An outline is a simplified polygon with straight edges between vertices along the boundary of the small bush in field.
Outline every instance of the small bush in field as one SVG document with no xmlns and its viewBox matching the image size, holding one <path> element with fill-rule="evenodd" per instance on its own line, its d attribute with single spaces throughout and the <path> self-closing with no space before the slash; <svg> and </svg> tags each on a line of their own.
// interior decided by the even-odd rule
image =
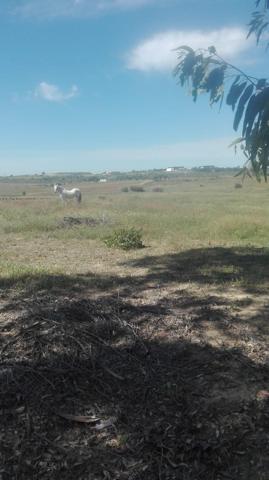
<svg viewBox="0 0 269 480">
<path fill-rule="evenodd" d="M 243 187 L 241 183 L 236 183 L 235 186 L 236 189 L 241 188 Z"/>
<path fill-rule="evenodd" d="M 137 229 L 132 227 L 133 228 L 124 228 L 116 230 L 110 235 L 104 239 L 105 244 L 109 247 L 119 248 L 125 250 L 138 249 L 144 247 L 142 240 L 142 235 L 141 231 Z"/>
<path fill-rule="evenodd" d="M 158 192 L 156 193 L 160 192 L 159 193 L 164 191 L 163 188 L 159 187 L 156 187 L 151 190 L 154 192 Z"/>
<path fill-rule="evenodd" d="M 142 186 L 134 185 L 135 186 L 130 186 L 130 190 L 134 192 L 143 192 L 145 191 L 143 187 Z"/>
<path fill-rule="evenodd" d="M 120 190 L 123 192 L 129 192 L 129 188 L 128 187 L 124 187 Z"/>
<path fill-rule="evenodd" d="M 22 196 L 26 196 L 26 192 L 24 190 L 22 193 Z"/>
</svg>

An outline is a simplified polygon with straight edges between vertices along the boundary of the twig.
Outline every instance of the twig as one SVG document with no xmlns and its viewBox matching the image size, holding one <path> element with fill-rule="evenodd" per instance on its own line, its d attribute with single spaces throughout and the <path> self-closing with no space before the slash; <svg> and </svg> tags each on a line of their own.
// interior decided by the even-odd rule
<svg viewBox="0 0 269 480">
<path fill-rule="evenodd" d="M 117 374 L 107 367 L 103 367 L 105 371 L 114 377 L 122 381 L 126 380 L 124 378 L 124 377 L 121 376 Z"/>
</svg>

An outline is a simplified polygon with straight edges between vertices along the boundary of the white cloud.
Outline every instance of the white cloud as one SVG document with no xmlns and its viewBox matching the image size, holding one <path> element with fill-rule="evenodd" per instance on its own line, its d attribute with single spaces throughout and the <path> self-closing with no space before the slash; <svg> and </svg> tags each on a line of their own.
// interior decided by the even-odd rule
<svg viewBox="0 0 269 480">
<path fill-rule="evenodd" d="M 51 102 L 56 102 L 60 103 L 70 99 L 78 95 L 78 87 L 74 84 L 67 92 L 63 92 L 57 85 L 50 84 L 46 82 L 41 82 L 36 88 L 34 94 L 35 97 L 38 98 Z"/>
<path fill-rule="evenodd" d="M 133 9 L 153 4 L 161 3 L 165 0 L 22 0 L 20 4 L 13 8 L 13 14 L 21 16 L 25 18 L 34 18 L 51 19 L 59 17 L 80 17 L 89 16 L 118 9 L 121 10 Z"/>
<path fill-rule="evenodd" d="M 229 27 L 216 30 L 172 30 L 156 34 L 146 39 L 135 47 L 127 56 L 127 67 L 130 69 L 145 71 L 161 71 L 170 70 L 177 64 L 177 56 L 174 49 L 182 45 L 189 45 L 194 49 L 203 48 L 207 48 L 213 44 L 216 48 L 218 53 L 228 59 L 233 59 L 248 50 L 254 43 L 254 39 L 246 40 L 247 30 L 238 27 L 228 28 Z"/>
</svg>

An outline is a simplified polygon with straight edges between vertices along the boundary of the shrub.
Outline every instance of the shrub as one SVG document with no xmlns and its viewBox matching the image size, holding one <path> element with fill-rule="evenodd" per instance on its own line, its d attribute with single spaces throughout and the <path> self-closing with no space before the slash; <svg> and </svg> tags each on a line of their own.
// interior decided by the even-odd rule
<svg viewBox="0 0 269 480">
<path fill-rule="evenodd" d="M 234 187 L 237 189 L 240 188 L 242 188 L 242 184 L 240 183 L 236 183 Z"/>
<path fill-rule="evenodd" d="M 141 231 L 132 227 L 133 228 L 124 228 L 116 230 L 110 235 L 105 238 L 104 243 L 109 247 L 119 248 L 125 250 L 138 249 L 144 247 L 142 240 L 142 235 Z"/>
<path fill-rule="evenodd" d="M 141 186 L 136 185 L 134 186 L 130 186 L 130 190 L 134 192 L 143 192 L 145 191 L 143 187 Z"/>
<path fill-rule="evenodd" d="M 24 190 L 22 193 L 22 196 L 26 196 L 26 192 Z"/>
<path fill-rule="evenodd" d="M 120 190 L 123 192 L 129 192 L 129 188 L 128 187 L 124 187 Z"/>
</svg>

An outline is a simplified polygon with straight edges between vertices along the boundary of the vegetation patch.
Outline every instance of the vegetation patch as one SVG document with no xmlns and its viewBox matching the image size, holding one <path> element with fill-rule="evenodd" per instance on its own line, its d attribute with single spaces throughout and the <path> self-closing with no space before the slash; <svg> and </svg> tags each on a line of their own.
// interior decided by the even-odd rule
<svg viewBox="0 0 269 480">
<path fill-rule="evenodd" d="M 130 190 L 134 192 L 145 192 L 145 190 L 142 186 L 136 185 L 132 185 L 134 186 L 130 186 Z"/>
<path fill-rule="evenodd" d="M 108 221 L 105 217 L 101 218 L 87 217 L 81 217 L 65 216 L 58 226 L 63 227 L 71 227 L 84 225 L 92 227 L 108 223 Z"/>
<path fill-rule="evenodd" d="M 137 249 L 144 248 L 144 245 L 142 239 L 142 234 L 141 230 L 131 227 L 133 228 L 124 228 L 115 230 L 111 235 L 107 236 L 104 240 L 105 244 L 109 247 L 119 248 L 125 250 Z"/>
</svg>

